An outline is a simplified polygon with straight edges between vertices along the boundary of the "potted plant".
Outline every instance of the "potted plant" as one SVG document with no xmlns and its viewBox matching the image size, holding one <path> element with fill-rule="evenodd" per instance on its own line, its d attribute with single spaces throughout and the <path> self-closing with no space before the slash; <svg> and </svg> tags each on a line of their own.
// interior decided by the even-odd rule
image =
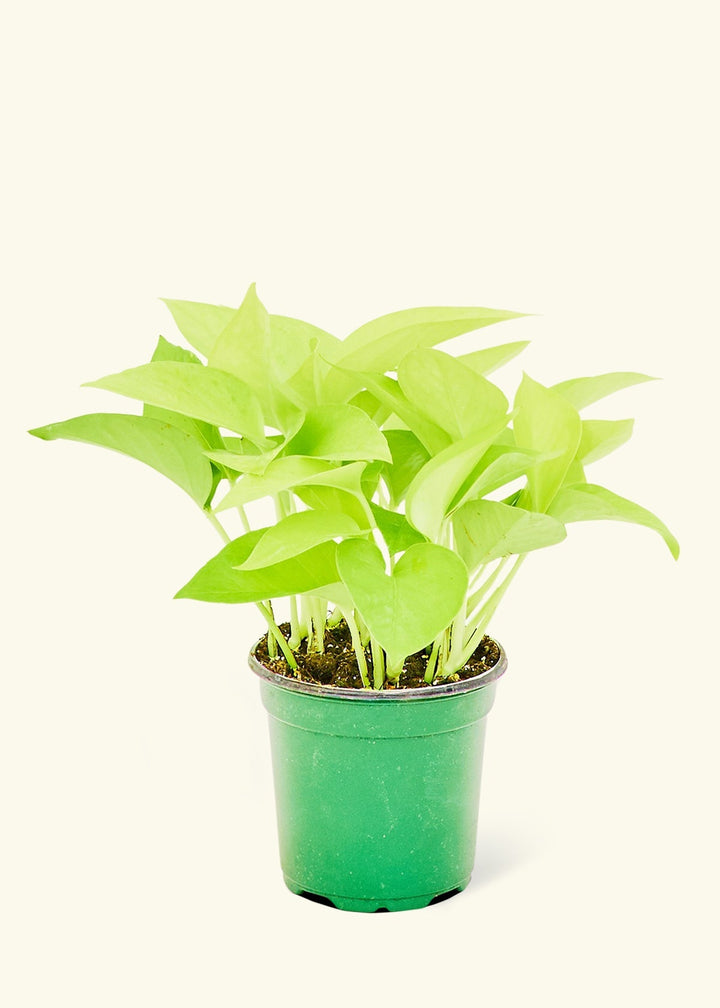
<svg viewBox="0 0 720 1008">
<path fill-rule="evenodd" d="M 90 414 L 30 431 L 38 438 L 78 440 L 114 449 L 154 467 L 189 494 L 223 540 L 223 546 L 178 592 L 176 597 L 256 606 L 268 630 L 249 655 L 270 719 L 282 866 L 290 890 L 344 909 L 375 911 L 422 907 L 460 891 L 469 881 L 474 858 L 484 724 L 507 661 L 502 647 L 486 635 L 492 617 L 528 553 L 563 541 L 568 523 L 607 518 L 645 525 L 659 533 L 677 558 L 677 540 L 652 512 L 586 479 L 585 467 L 629 440 L 633 421 L 582 419 L 581 410 L 611 393 L 650 379 L 642 374 L 622 372 L 570 379 L 548 388 L 524 374 L 512 404 L 487 376 L 522 351 L 527 342 L 510 342 L 452 356 L 436 348 L 447 339 L 516 317 L 517 313 L 479 308 L 422 308 L 392 313 L 365 324 L 342 341 L 303 321 L 267 313 L 252 285 L 239 309 L 182 301 L 166 302 L 180 331 L 195 352 L 160 338 L 150 362 L 89 384 L 141 402 L 141 414 Z M 275 522 L 252 529 L 245 506 L 265 497 L 274 501 Z M 238 514 L 244 532 L 233 538 L 224 527 L 229 512 Z"/>
</svg>

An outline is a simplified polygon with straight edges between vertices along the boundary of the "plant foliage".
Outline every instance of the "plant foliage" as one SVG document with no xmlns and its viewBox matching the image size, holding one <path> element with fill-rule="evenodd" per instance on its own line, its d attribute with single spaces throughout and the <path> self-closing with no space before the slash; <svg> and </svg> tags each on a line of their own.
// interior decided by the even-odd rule
<svg viewBox="0 0 720 1008">
<path fill-rule="evenodd" d="M 342 341 L 303 320 L 268 314 L 252 284 L 239 309 L 184 301 L 166 301 L 181 334 L 198 354 L 161 338 L 149 362 L 87 384 L 142 402 L 142 414 L 93 413 L 30 431 L 43 440 L 74 440 L 109 448 L 146 463 L 184 489 L 224 539 L 224 545 L 175 596 L 213 602 L 255 603 L 269 626 L 271 642 L 294 668 L 294 653 L 304 640 L 321 651 L 327 618 L 347 620 L 365 687 L 378 689 L 400 682 L 406 657 L 425 648 L 430 657 L 427 681 L 443 681 L 459 672 L 473 652 L 526 555 L 562 541 L 572 522 L 605 519 L 636 523 L 658 532 L 676 559 L 680 548 L 667 527 L 651 511 L 585 479 L 585 467 L 624 444 L 632 434 L 632 420 L 585 419 L 579 411 L 616 391 L 651 379 L 643 374 L 619 372 L 566 380 L 548 388 L 524 374 L 512 404 L 487 375 L 523 351 L 526 341 L 509 342 L 454 356 L 437 347 L 451 338 L 517 317 L 518 313 L 481 308 L 419 308 L 391 313 L 366 323 Z M 244 506 L 263 497 L 273 501 L 276 523 L 251 530 Z M 290 598 L 290 637 L 286 640 L 275 620 L 273 599 Z M 238 511 L 246 533 L 232 540 L 221 523 L 228 511 Z"/>
</svg>

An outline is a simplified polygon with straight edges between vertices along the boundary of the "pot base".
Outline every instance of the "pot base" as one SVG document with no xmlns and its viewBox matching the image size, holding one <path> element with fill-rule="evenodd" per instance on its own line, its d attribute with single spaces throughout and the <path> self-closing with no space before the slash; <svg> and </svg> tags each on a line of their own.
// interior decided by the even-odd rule
<svg viewBox="0 0 720 1008">
<path fill-rule="evenodd" d="M 291 892 L 306 899 L 344 911 L 369 913 L 386 912 L 392 912 L 419 909 L 442 902 L 462 892 L 470 882 L 469 876 L 456 887 L 446 892 L 438 893 L 428 893 L 420 896 L 391 899 L 371 899 L 341 896 L 333 894 L 332 897 L 311 892 L 307 890 L 284 874 L 284 880 L 287 887 Z"/>
</svg>

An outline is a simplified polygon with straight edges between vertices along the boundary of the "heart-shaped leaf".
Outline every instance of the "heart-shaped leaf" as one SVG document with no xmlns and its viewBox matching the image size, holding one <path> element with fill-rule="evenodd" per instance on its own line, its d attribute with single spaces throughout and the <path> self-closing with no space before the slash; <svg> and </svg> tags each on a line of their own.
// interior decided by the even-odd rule
<svg viewBox="0 0 720 1008">
<path fill-rule="evenodd" d="M 323 473 L 333 472 L 333 467 L 324 460 L 299 456 L 277 458 L 266 465 L 262 475 L 251 472 L 241 478 L 226 495 L 215 509 L 218 512 L 242 506 L 253 501 L 272 496 L 296 486 L 305 480 Z"/>
<path fill-rule="evenodd" d="M 224 449 L 224 443 L 217 426 L 182 414 L 145 403 L 143 407 L 143 415 L 165 422 L 191 435 L 200 444 L 208 458 L 215 463 L 213 467 L 214 476 L 212 497 L 221 478 L 232 478 L 229 469 L 221 462 L 210 455 L 210 451 L 218 451 Z M 160 336 L 151 360 L 156 361 L 172 361 L 202 365 L 200 359 L 189 350 L 171 343 Z"/>
<path fill-rule="evenodd" d="M 329 373 L 327 381 L 334 394 L 346 397 L 357 390 L 357 380 L 353 376 L 352 371 L 368 371 L 380 374 L 396 369 L 405 354 L 420 347 L 431 347 L 455 337 L 501 321 L 521 317 L 521 313 L 477 307 L 422 307 L 393 312 L 366 323 L 347 337 L 334 357 L 334 363 L 340 363 L 346 370 L 345 375 L 337 371 Z"/>
<path fill-rule="evenodd" d="M 302 422 L 302 412 L 280 387 L 302 364 L 311 351 L 306 342 L 296 340 L 293 335 L 272 325 L 271 318 L 256 293 L 253 283 L 240 306 L 218 335 L 208 358 L 208 366 L 234 375 L 253 388 L 261 402 L 265 418 L 268 424 L 286 433 L 297 430 Z"/>
<path fill-rule="evenodd" d="M 454 513 L 452 518 L 456 549 L 471 573 L 482 565 L 511 554 L 522 554 L 560 542 L 567 536 L 562 522 L 547 515 L 530 512 L 498 502 L 489 500 L 477 500 L 465 504 Z"/>
<path fill-rule="evenodd" d="M 390 576 L 386 574 L 382 553 L 373 543 L 359 539 L 347 539 L 337 546 L 337 568 L 356 608 L 373 636 L 387 653 L 389 668 L 397 669 L 405 657 L 427 646 L 457 615 L 466 593 L 468 581 L 466 566 L 457 555 L 444 547 L 428 543 L 413 545 L 401 557 Z"/>
<path fill-rule="evenodd" d="M 545 512 L 561 485 L 574 458 L 580 441 L 582 429 L 580 417 L 573 405 L 562 395 L 545 387 L 524 374 L 515 398 L 515 414 L 513 422 L 513 430 L 517 446 L 549 456 L 545 461 L 540 462 L 529 470 L 527 490 L 520 500 L 526 501 L 529 509 L 536 512 Z"/>
<path fill-rule="evenodd" d="M 384 376 L 379 376 L 368 373 L 358 375 L 377 399 L 414 433 L 430 454 L 435 454 L 447 447 L 451 442 L 451 438 L 446 431 L 431 420 L 407 399 L 397 380 Z"/>
<path fill-rule="evenodd" d="M 170 311 L 179 330 L 186 340 L 202 354 L 205 358 L 209 357 L 221 332 L 231 321 L 237 310 L 230 307 L 182 300 L 162 299 Z M 315 340 L 323 355 L 329 357 L 341 343 L 336 337 L 311 324 L 291 317 L 270 314 L 269 318 L 271 331 L 279 343 L 286 346 L 291 343 L 301 348 L 301 354 L 310 346 L 310 341 Z"/>
<path fill-rule="evenodd" d="M 228 544 L 193 576 L 187 584 L 176 593 L 176 598 L 190 598 L 202 601 L 230 603 L 256 602 L 295 594 L 308 593 L 339 580 L 335 559 L 337 544 L 333 541 L 323 543 L 294 557 L 258 570 L 241 571 L 236 568 L 244 563 L 268 529 L 264 528 L 250 532 Z"/>
<path fill-rule="evenodd" d="M 546 457 L 527 449 L 520 449 L 513 445 L 493 444 L 488 449 L 471 475 L 452 500 L 450 507 L 452 511 L 465 502 L 483 497 L 510 482 L 527 474 L 530 468 Z"/>
<path fill-rule="evenodd" d="M 404 551 L 414 544 L 426 541 L 424 536 L 411 526 L 404 515 L 398 512 L 383 508 L 371 502 L 372 512 L 379 530 L 387 546 L 391 556 Z"/>
<path fill-rule="evenodd" d="M 643 525 L 659 533 L 666 543 L 673 557 L 677 559 L 679 555 L 679 544 L 666 525 L 649 510 L 598 485 L 583 483 L 562 487 L 550 506 L 549 513 L 564 523 L 595 520 L 614 520 Z"/>
<path fill-rule="evenodd" d="M 265 442 L 263 417 L 259 402 L 251 388 L 238 378 L 228 373 L 192 363 L 171 361 L 154 361 L 86 384 L 180 413 L 237 432 L 260 444 Z"/>
<path fill-rule="evenodd" d="M 61 439 L 83 442 L 111 449 L 141 461 L 163 474 L 187 492 L 200 507 L 205 507 L 213 486 L 212 466 L 194 436 L 155 418 L 122 414 L 90 414 L 32 430 L 30 434 L 47 441 Z"/>
<path fill-rule="evenodd" d="M 392 463 L 384 467 L 383 476 L 391 495 L 391 502 L 395 506 L 403 499 L 408 488 L 414 478 L 430 458 L 429 453 L 422 443 L 412 431 L 399 429 L 390 429 L 384 431 L 392 457 Z"/>
<path fill-rule="evenodd" d="M 433 542 L 438 539 L 443 522 L 451 507 L 452 501 L 507 421 L 503 417 L 487 428 L 451 445 L 433 458 L 421 469 L 411 483 L 406 496 L 406 515 L 411 524 Z"/>
<path fill-rule="evenodd" d="M 245 571 L 266 567 L 281 562 L 306 551 L 313 547 L 336 538 L 357 535 L 361 531 L 356 522 L 345 513 L 310 510 L 289 515 L 267 530 L 250 555 L 237 569 Z"/>
<path fill-rule="evenodd" d="M 508 401 L 499 388 L 482 376 L 442 351 L 430 349 L 419 349 L 405 356 L 398 367 L 398 378 L 400 386 L 410 403 L 451 436 L 454 441 L 462 439 L 482 429 L 507 412 Z"/>
<path fill-rule="evenodd" d="M 391 457 L 386 440 L 377 426 L 363 410 L 346 404 L 329 404 L 309 410 L 300 429 L 290 442 L 287 449 L 289 454 L 312 456 L 329 460 L 369 460 L 380 459 L 389 461 Z"/>
</svg>

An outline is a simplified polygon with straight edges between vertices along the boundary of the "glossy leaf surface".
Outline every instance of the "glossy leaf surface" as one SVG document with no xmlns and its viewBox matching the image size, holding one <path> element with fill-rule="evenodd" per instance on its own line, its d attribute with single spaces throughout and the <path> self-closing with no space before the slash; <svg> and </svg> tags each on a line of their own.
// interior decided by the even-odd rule
<svg viewBox="0 0 720 1008">
<path fill-rule="evenodd" d="M 339 512 L 309 510 L 289 515 L 267 530 L 250 555 L 239 567 L 243 570 L 251 570 L 269 566 L 283 561 L 306 551 L 313 547 L 336 538 L 359 535 L 360 529 L 355 521 L 347 515 Z"/>
<path fill-rule="evenodd" d="M 482 376 L 447 354 L 433 349 L 421 349 L 408 354 L 401 362 L 398 369 L 398 379 L 400 387 L 410 403 L 439 427 L 446 431 L 454 441 L 460 440 L 482 429 L 507 412 L 508 402 L 501 390 Z"/>
<path fill-rule="evenodd" d="M 327 542 L 287 560 L 258 570 L 241 571 L 236 568 L 244 563 L 267 530 L 261 529 L 249 533 L 231 542 L 197 572 L 184 587 L 177 592 L 175 598 L 190 598 L 202 601 L 232 603 L 254 602 L 312 591 L 323 585 L 337 582 L 338 576 L 335 560 L 336 542 Z"/>
<path fill-rule="evenodd" d="M 564 397 L 535 381 L 525 374 L 516 394 L 513 427 L 517 447 L 531 450 L 548 456 L 545 461 L 540 462 L 529 470 L 527 491 L 520 500 L 527 500 L 528 509 L 537 512 L 545 512 L 562 483 L 580 442 L 582 428 L 578 412 Z"/>
<path fill-rule="evenodd" d="M 557 495 L 550 508 L 550 513 L 564 523 L 599 520 L 611 520 L 627 522 L 646 526 L 661 535 L 675 560 L 679 557 L 679 544 L 665 524 L 649 510 L 598 485 L 582 483 L 563 487 Z"/>
<path fill-rule="evenodd" d="M 454 513 L 452 519 L 457 551 L 471 572 L 482 565 L 511 554 L 522 554 L 560 542 L 566 537 L 566 531 L 561 521 L 547 515 L 530 512 L 495 501 L 479 500 L 466 503 Z"/>
<path fill-rule="evenodd" d="M 551 389 L 560 394 L 578 410 L 594 403 L 605 397 L 628 387 L 657 379 L 644 374 L 632 372 L 613 372 L 598 375 L 571 379 L 553 385 Z"/>
<path fill-rule="evenodd" d="M 505 423 L 504 416 L 484 430 L 453 444 L 428 462 L 418 473 L 411 483 L 406 496 L 406 516 L 413 526 L 430 540 L 437 541 L 444 520 L 449 511 L 453 499 L 475 468 Z"/>
<path fill-rule="evenodd" d="M 290 442 L 287 449 L 288 453 L 340 461 L 351 460 L 391 460 L 387 442 L 377 426 L 362 409 L 345 404 L 332 404 L 309 410 L 299 431 Z"/>
<path fill-rule="evenodd" d="M 337 546 L 337 567 L 354 604 L 371 633 L 387 653 L 390 666 L 397 666 L 404 658 L 428 645 L 452 620 L 460 608 L 467 588 L 467 573 L 464 563 L 456 554 L 443 547 L 428 543 L 413 545 L 401 556 L 390 577 L 386 573 L 382 553 L 374 544 L 358 539 L 348 539 Z"/>
<path fill-rule="evenodd" d="M 259 402 L 250 387 L 236 377 L 225 372 L 191 363 L 168 361 L 154 361 L 86 384 L 173 411 L 234 431 L 260 443 L 265 441 L 263 418 Z"/>
<path fill-rule="evenodd" d="M 160 420 L 150 417 L 121 414 L 90 414 L 35 429 L 29 432 L 39 438 L 49 441 L 59 439 L 78 441 L 107 448 L 132 457 L 148 465 L 164 475 L 186 491 L 200 507 L 204 507 L 213 487 L 212 466 L 193 436 Z"/>
</svg>

